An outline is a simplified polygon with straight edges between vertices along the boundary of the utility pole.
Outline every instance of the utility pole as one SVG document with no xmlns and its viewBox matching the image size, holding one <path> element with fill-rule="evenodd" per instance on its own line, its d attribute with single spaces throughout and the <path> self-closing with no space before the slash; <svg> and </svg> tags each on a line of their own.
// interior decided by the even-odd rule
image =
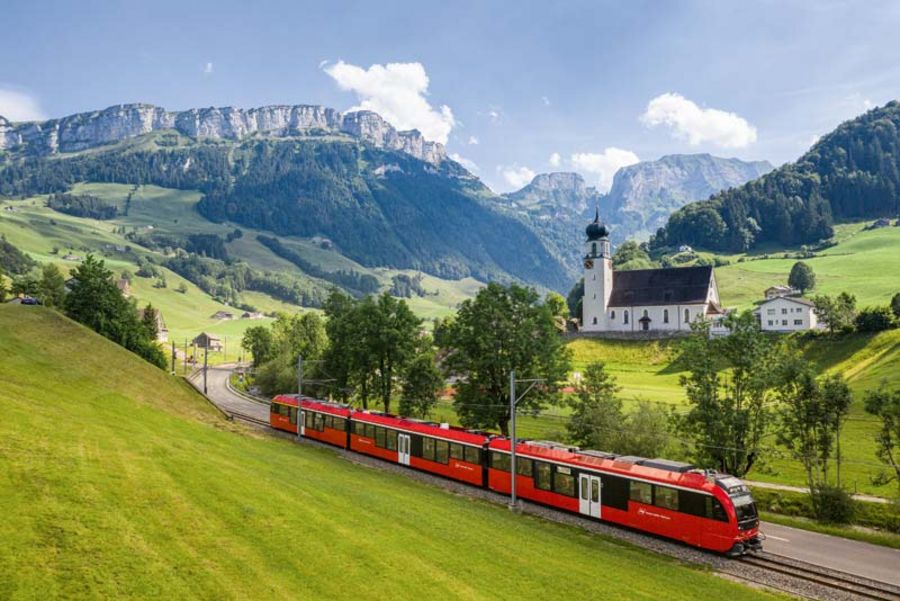
<svg viewBox="0 0 900 601">
<path fill-rule="evenodd" d="M 531 383 L 528 387 L 520 396 L 516 397 L 516 385 L 515 370 L 510 370 L 510 436 L 511 444 L 510 453 L 511 459 L 510 463 L 511 485 L 511 491 L 509 507 L 512 510 L 517 510 L 518 506 L 516 492 L 516 480 L 517 476 L 516 455 L 517 439 L 515 418 L 517 405 L 538 382 L 542 382 L 544 379 L 535 379 L 521 380 L 518 382 L 527 383 Z"/>
<path fill-rule="evenodd" d="M 172 354 L 172 375 L 176 375 L 176 359 L 177 361 L 176 344 L 174 339 L 171 344 Z"/>
<path fill-rule="evenodd" d="M 185 340 L 184 346 L 183 369 L 183 373 L 185 374 L 187 373 L 188 355 L 188 342 L 186 337 Z"/>
<path fill-rule="evenodd" d="M 208 391 L 207 384 L 208 360 L 208 354 L 209 342 L 208 337 L 206 343 L 204 347 L 204 364 L 203 373 L 204 391 L 204 395 L 206 395 Z"/>
<path fill-rule="evenodd" d="M 298 385 L 298 395 L 302 395 L 303 383 L 303 359 L 302 355 L 298 357 L 297 371 Z"/>
</svg>

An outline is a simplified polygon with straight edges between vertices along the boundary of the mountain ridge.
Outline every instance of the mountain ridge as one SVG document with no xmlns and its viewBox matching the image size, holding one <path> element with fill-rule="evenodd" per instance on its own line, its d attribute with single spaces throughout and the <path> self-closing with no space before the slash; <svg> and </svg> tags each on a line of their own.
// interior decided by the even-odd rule
<svg viewBox="0 0 900 601">
<path fill-rule="evenodd" d="M 308 135 L 344 134 L 361 139 L 378 148 L 400 151 L 435 165 L 448 159 L 443 144 L 426 140 L 418 130 L 399 131 L 373 111 L 353 111 L 345 113 L 319 105 L 271 105 L 246 109 L 231 107 L 192 108 L 182 111 L 172 111 L 147 103 L 130 103 L 111 106 L 101 110 L 78 113 L 55 119 L 14 123 L 0 115 L 0 150 L 18 150 L 30 155 L 44 155 L 77 152 L 137 137 L 157 131 L 173 130 L 197 141 L 225 139 L 238 141 L 257 134 L 280 138 Z"/>
</svg>

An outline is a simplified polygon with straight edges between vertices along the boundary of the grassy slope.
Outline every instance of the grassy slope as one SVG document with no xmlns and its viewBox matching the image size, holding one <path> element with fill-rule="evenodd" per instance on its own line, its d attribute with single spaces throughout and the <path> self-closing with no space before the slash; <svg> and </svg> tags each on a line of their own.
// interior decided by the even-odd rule
<svg viewBox="0 0 900 601">
<path fill-rule="evenodd" d="M 176 234 L 195 233 L 210 233 L 224 236 L 235 228 L 235 224 L 214 224 L 195 212 L 194 206 L 201 196 L 198 192 L 175 190 L 143 185 L 133 197 L 128 216 L 105 221 L 78 218 L 55 212 L 45 207 L 44 197 L 2 202 L 3 206 L 15 207 L 15 212 L 0 211 L 0 233 L 39 261 L 54 262 L 64 269 L 74 268 L 77 264 L 60 259 L 70 247 L 81 257 L 89 250 L 99 255 L 106 245 L 130 245 L 140 254 L 152 254 L 126 241 L 123 236 L 113 233 L 115 227 L 123 225 L 130 229 L 152 227 L 157 231 Z M 246 327 L 260 322 L 212 320 L 211 315 L 220 310 L 235 311 L 212 299 L 196 287 L 171 271 L 163 269 L 168 285 L 167 289 L 153 289 L 154 280 L 135 278 L 134 293 L 141 303 L 151 302 L 162 311 L 172 338 L 179 344 L 203 331 L 238 340 Z M 448 315 L 463 299 L 472 295 L 481 284 L 471 279 L 449 281 L 425 275 L 424 284 L 429 293 L 427 297 L 410 299 L 410 304 L 417 313 L 426 318 Z M 226 244 L 231 255 L 263 270 L 299 273 L 295 266 L 274 254 L 256 240 L 257 230 L 241 227 L 245 236 Z M 368 269 L 334 251 L 324 250 L 307 240 L 284 237 L 285 243 L 299 251 L 310 261 L 328 270 L 349 269 L 373 274 L 387 287 L 397 270 Z M 73 186 L 73 194 L 90 193 L 122 207 L 132 185 L 87 183 Z M 299 309 L 261 293 L 248 292 L 243 294 L 243 300 L 266 312 L 282 310 L 295 311 Z M 125 269 L 135 272 L 134 256 L 103 251 L 108 265 L 118 273 Z M 175 291 L 182 281 L 189 287 L 185 295 Z M 61 248 L 60 256 L 49 253 L 54 246 Z"/>
<path fill-rule="evenodd" d="M 762 598 L 766 595 L 640 550 L 574 529 L 510 513 L 503 508 L 456 496 L 411 480 L 348 463 L 333 452 L 262 437 L 221 421 L 210 407 L 185 386 L 88 331 L 43 309 L 0 306 L 0 512 L 0 597 L 11 599 L 86 598 L 461 598 L 564 597 L 622 599 Z"/>
</svg>

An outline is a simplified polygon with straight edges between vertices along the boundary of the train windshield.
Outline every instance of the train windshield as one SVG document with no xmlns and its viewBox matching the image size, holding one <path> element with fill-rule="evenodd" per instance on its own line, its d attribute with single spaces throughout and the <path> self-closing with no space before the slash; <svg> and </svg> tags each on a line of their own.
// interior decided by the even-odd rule
<svg viewBox="0 0 900 601">
<path fill-rule="evenodd" d="M 756 507 L 753 498 L 748 492 L 747 494 L 740 494 L 732 497 L 732 501 L 734 506 L 738 522 L 742 522 L 746 520 L 756 519 L 758 516 Z"/>
</svg>

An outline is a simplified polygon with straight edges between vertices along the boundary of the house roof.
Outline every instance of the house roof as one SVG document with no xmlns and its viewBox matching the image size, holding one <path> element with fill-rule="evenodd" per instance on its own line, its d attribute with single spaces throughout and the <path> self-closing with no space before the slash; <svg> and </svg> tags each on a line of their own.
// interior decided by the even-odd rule
<svg viewBox="0 0 900 601">
<path fill-rule="evenodd" d="M 619 271 L 613 272 L 613 287 L 609 303 L 609 307 L 624 307 L 636 305 L 698 304 L 707 302 L 713 271 L 712 266 L 694 266 L 690 267 Z"/>
<path fill-rule="evenodd" d="M 803 298 L 790 296 L 783 296 L 762 301 L 759 306 L 761 307 L 770 303 L 778 301 L 785 301 L 792 302 L 809 307 L 815 307 L 815 304 L 813 302 Z"/>
<path fill-rule="evenodd" d="M 197 340 L 198 339 L 205 336 L 208 341 L 221 341 L 221 338 L 217 336 L 203 332 L 197 336 Z"/>
</svg>

